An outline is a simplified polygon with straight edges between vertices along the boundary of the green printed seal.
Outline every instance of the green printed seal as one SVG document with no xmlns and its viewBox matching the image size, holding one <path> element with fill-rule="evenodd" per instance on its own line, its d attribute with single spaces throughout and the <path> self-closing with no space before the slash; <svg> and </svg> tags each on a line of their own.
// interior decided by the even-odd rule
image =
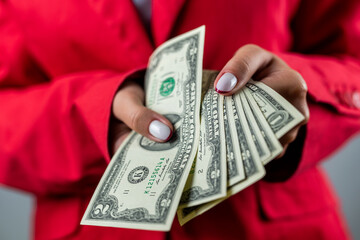
<svg viewBox="0 0 360 240">
<path fill-rule="evenodd" d="M 175 81 L 173 77 L 169 77 L 165 79 L 162 83 L 160 89 L 160 95 L 164 97 L 169 96 L 173 91 L 175 87 Z"/>
</svg>

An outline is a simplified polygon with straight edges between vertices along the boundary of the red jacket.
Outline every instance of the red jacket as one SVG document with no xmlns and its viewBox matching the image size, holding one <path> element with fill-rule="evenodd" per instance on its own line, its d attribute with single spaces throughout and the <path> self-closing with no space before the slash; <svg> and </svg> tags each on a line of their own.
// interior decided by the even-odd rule
<svg viewBox="0 0 360 240">
<path fill-rule="evenodd" d="M 153 0 L 151 29 L 152 39 L 148 37 L 134 6 L 130 0 L 73 1 L 69 0 L 5 0 L 0 3 L 0 182 L 35 194 L 37 198 L 35 229 L 35 239 L 136 239 L 140 238 L 161 239 L 168 237 L 179 239 L 345 239 L 346 235 L 336 209 L 336 202 L 317 164 L 340 146 L 360 129 L 360 5 L 358 0 L 284 0 L 280 1 L 262 0 L 249 1 L 177 0 Z M 129 74 L 146 66 L 149 56 L 155 48 L 169 38 L 192 29 L 206 24 L 204 68 L 220 70 L 238 48 L 247 43 L 254 43 L 277 54 L 291 66 L 302 74 L 308 85 L 311 118 L 303 134 L 304 142 L 299 141 L 282 160 L 278 160 L 268 167 L 269 180 L 257 183 L 182 227 L 175 220 L 170 233 L 84 226 L 78 225 L 90 198 L 109 160 L 107 137 L 112 98 L 117 89 Z"/>
</svg>

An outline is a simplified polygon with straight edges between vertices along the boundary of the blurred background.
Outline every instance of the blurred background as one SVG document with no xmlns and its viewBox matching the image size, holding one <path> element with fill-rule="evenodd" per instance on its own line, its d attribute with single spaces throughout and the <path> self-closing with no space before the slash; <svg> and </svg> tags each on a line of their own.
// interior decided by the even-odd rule
<svg viewBox="0 0 360 240">
<path fill-rule="evenodd" d="M 360 168 L 360 135 L 347 143 L 342 149 L 331 156 L 322 164 L 327 172 L 340 198 L 345 216 L 350 230 L 354 239 L 360 239 L 360 230 L 359 226 L 360 218 L 360 175 L 358 171 Z M 0 186 L 0 240 L 28 240 L 32 234 L 31 221 L 32 210 L 35 202 L 31 195 L 4 187 Z"/>
</svg>

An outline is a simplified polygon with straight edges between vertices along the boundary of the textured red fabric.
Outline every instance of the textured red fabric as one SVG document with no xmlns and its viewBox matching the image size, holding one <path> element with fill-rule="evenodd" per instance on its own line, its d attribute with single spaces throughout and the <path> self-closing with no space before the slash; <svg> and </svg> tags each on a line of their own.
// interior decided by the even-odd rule
<svg viewBox="0 0 360 240">
<path fill-rule="evenodd" d="M 282 1 L 260 0 L 253 1 L 153 0 L 151 36 L 147 34 L 131 0 L 72 1 L 68 0 L 33 0 L 29 1 L 5 0 L 0 3 L 0 182 L 35 194 L 37 198 L 34 239 L 136 239 L 140 238 L 161 239 L 169 238 L 180 239 L 342 239 L 349 238 L 337 209 L 337 202 L 323 175 L 317 168 L 318 163 L 332 153 L 360 129 L 360 105 L 359 101 L 360 85 L 360 3 L 356 0 L 324 0 L 320 1 L 300 0 Z M 220 70 L 239 47 L 249 43 L 256 44 L 277 54 L 292 67 L 301 73 L 308 85 L 311 118 L 306 128 L 304 147 L 301 156 L 293 156 L 296 170 L 292 177 L 283 182 L 260 182 L 233 197 L 181 228 L 175 219 L 171 233 L 167 233 L 84 226 L 80 226 L 79 222 L 94 189 L 109 160 L 107 137 L 112 98 L 120 85 L 131 73 L 146 66 L 150 54 L 156 47 L 171 37 L 206 24 L 206 37 L 203 68 Z"/>
</svg>

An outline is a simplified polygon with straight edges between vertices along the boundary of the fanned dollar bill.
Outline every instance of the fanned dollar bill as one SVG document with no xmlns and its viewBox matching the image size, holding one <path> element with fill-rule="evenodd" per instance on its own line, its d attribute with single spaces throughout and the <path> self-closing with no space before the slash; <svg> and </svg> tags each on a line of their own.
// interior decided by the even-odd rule
<svg viewBox="0 0 360 240">
<path fill-rule="evenodd" d="M 235 128 L 233 125 L 231 130 L 230 126 L 231 125 L 228 114 L 232 114 L 232 111 L 227 109 L 228 107 L 224 101 L 224 126 L 225 130 L 226 150 L 227 169 L 228 177 L 227 175 L 228 183 L 228 187 L 233 185 L 245 179 L 245 174 L 244 167 L 239 144 L 238 145 L 239 140 L 236 131 L 231 131 Z"/>
<path fill-rule="evenodd" d="M 206 93 L 202 102 L 200 140 L 197 155 L 183 192 L 180 203 L 180 207 L 188 207 L 197 205 L 221 198 L 226 195 L 227 180 L 226 163 L 226 154 L 224 125 L 223 102 L 224 96 L 218 94 L 213 87 L 213 83 L 217 75 L 216 72 L 210 76 L 209 82 L 210 81 L 209 87 L 205 89 Z"/>
<path fill-rule="evenodd" d="M 251 112 L 255 119 L 256 123 L 258 126 L 267 145 L 271 153 L 271 157 L 262 161 L 264 165 L 271 161 L 271 160 L 275 158 L 282 152 L 283 148 L 267 122 L 259 107 L 254 99 L 248 89 L 244 88 L 243 92 L 249 105 L 249 108 Z M 245 101 L 245 98 L 241 100 Z M 250 113 L 245 113 L 248 114 Z"/>
<path fill-rule="evenodd" d="M 271 157 L 271 153 L 267 145 L 253 114 L 252 113 L 245 96 L 243 91 L 241 91 L 235 96 L 236 100 L 241 102 L 242 108 L 245 114 L 246 119 L 248 124 L 251 135 L 260 159 L 263 163 L 268 161 Z"/>
<path fill-rule="evenodd" d="M 261 82 L 251 81 L 245 85 L 257 103 L 266 119 L 272 130 L 274 132 L 278 139 L 280 138 L 297 125 L 304 120 L 304 116 L 293 106 L 285 99 L 279 94 L 265 84 Z"/>
<path fill-rule="evenodd" d="M 250 185 L 261 179 L 265 174 L 264 168 L 262 164 L 250 131 L 243 108 L 240 98 L 237 96 L 233 96 L 227 99 L 227 106 L 230 107 L 231 106 L 233 110 L 233 119 L 229 119 L 235 123 L 235 129 L 231 130 L 236 132 L 238 136 L 240 149 L 242 156 L 243 163 L 245 170 L 245 180 L 235 185 L 229 189 L 231 191 L 228 193 L 232 195 L 244 189 Z"/>
<path fill-rule="evenodd" d="M 95 191 L 82 220 L 81 224 L 102 226 L 169 231 L 189 172 L 198 146 L 200 130 L 199 114 L 200 110 L 202 63 L 204 40 L 204 27 L 201 27 L 173 39 L 165 43 L 155 50 L 150 59 L 146 76 L 146 106 L 166 116 L 173 123 L 176 130 L 172 139 L 166 143 L 156 143 L 134 132 L 130 134 L 118 150 L 112 159 Z"/>
<path fill-rule="evenodd" d="M 226 114 L 229 124 L 231 132 L 236 132 L 238 138 L 244 166 L 246 179 L 229 186 L 226 197 L 197 206 L 178 209 L 178 218 L 181 225 L 200 215 L 214 207 L 229 197 L 241 191 L 247 187 L 253 184 L 264 176 L 265 171 L 262 165 L 267 163 L 281 153 L 282 147 L 277 138 L 281 137 L 302 121 L 304 118 L 300 112 L 276 92 L 261 82 L 250 81 L 247 85 L 248 86 L 235 96 L 225 98 L 226 106 L 225 114 L 231 108 L 233 115 Z M 262 152 L 256 145 L 257 139 L 263 139 L 271 153 L 271 157 L 264 158 L 260 162 L 259 152 Z M 258 128 L 256 136 L 251 132 L 251 128 L 255 129 Z M 253 122 L 253 127 L 247 126 Z M 261 133 L 260 137 L 258 129 Z"/>
<path fill-rule="evenodd" d="M 263 166 L 261 162 L 254 143 L 252 137 L 243 109 L 240 99 L 235 99 L 237 98 L 234 96 L 224 98 L 226 103 L 228 111 L 232 111 L 232 114 L 228 114 L 229 118 L 229 122 L 233 123 L 230 127 L 231 131 L 236 132 L 239 140 L 238 145 L 240 149 L 245 170 L 246 179 L 228 188 L 227 195 L 226 197 L 198 206 L 187 208 L 180 208 L 178 211 L 178 215 L 179 223 L 182 225 L 189 221 L 195 217 L 202 214 L 215 206 L 229 197 L 239 192 L 259 180 L 265 175 L 265 171 Z"/>
</svg>

